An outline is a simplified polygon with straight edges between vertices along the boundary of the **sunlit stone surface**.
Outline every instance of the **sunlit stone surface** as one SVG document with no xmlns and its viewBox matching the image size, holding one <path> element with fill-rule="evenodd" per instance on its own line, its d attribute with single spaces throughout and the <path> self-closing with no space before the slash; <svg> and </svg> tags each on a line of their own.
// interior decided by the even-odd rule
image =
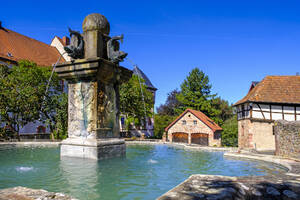
<svg viewBox="0 0 300 200">
<path fill-rule="evenodd" d="M 61 156 L 78 157 L 85 158 L 100 159 L 125 155 L 126 147 L 123 139 L 119 139 L 119 85 L 128 80 L 131 76 L 132 72 L 125 68 L 120 66 L 116 63 L 110 62 L 107 55 L 107 42 L 110 38 L 109 35 L 109 24 L 106 18 L 99 14 L 91 14 L 86 17 L 83 23 L 84 57 L 83 59 L 78 59 L 58 65 L 55 70 L 61 78 L 66 79 L 68 83 L 68 139 L 62 141 L 61 150 Z"/>
</svg>

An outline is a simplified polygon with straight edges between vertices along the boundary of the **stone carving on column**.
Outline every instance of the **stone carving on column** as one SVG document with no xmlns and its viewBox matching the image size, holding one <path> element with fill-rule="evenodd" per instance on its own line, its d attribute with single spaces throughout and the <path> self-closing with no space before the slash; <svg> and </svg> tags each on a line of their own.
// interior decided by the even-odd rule
<svg viewBox="0 0 300 200">
<path fill-rule="evenodd" d="M 70 36 L 71 38 L 70 45 L 64 47 L 64 50 L 69 54 L 67 55 L 74 59 L 83 58 L 84 54 L 84 42 L 83 38 L 79 32 L 75 31 L 74 31 L 69 28 Z"/>
<path fill-rule="evenodd" d="M 123 139 L 119 139 L 119 85 L 129 80 L 133 72 L 118 64 L 126 57 L 127 53 L 120 51 L 118 40 L 122 40 L 123 36 L 109 37 L 110 26 L 107 20 L 103 15 L 97 14 L 91 14 L 86 17 L 83 22 L 83 34 L 70 30 L 72 37 L 72 44 L 66 47 L 66 51 L 75 60 L 58 65 L 55 70 L 60 78 L 68 80 L 68 107 L 68 138 L 62 142 L 61 149 L 61 156 L 80 157 L 85 158 L 100 159 L 117 156 L 121 156 L 125 154 L 125 143 Z"/>
<path fill-rule="evenodd" d="M 107 49 L 108 59 L 113 62 L 116 63 L 122 62 L 124 59 L 128 54 L 122 51 L 120 51 L 120 45 L 118 41 L 119 39 L 122 43 L 124 36 L 122 35 L 120 36 L 115 36 L 109 39 L 109 41 L 107 43 Z"/>
</svg>

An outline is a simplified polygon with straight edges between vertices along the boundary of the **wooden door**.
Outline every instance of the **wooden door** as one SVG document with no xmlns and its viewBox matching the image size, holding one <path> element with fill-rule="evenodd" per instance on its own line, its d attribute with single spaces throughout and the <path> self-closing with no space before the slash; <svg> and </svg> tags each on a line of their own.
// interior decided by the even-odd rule
<svg viewBox="0 0 300 200">
<path fill-rule="evenodd" d="M 187 133 L 179 132 L 177 133 L 173 133 L 172 136 L 173 137 L 172 140 L 174 142 L 184 143 L 188 143 L 188 135 Z"/>
<path fill-rule="evenodd" d="M 197 144 L 205 146 L 208 146 L 208 134 L 204 133 L 192 133 L 191 136 L 191 143 Z"/>
</svg>

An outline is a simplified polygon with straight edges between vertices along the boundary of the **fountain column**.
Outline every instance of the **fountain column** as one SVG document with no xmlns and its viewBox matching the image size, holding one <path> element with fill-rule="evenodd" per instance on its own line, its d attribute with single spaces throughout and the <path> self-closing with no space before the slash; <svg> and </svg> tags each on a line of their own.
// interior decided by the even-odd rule
<svg viewBox="0 0 300 200">
<path fill-rule="evenodd" d="M 83 26 L 83 34 L 70 30 L 71 36 L 71 45 L 64 48 L 74 60 L 58 65 L 55 70 L 58 76 L 68 81 L 68 138 L 62 141 L 61 148 L 61 156 L 76 157 L 96 159 L 102 159 L 111 157 L 122 156 L 126 153 L 126 148 L 124 139 L 119 139 L 119 85 L 126 81 L 128 81 L 132 74 L 130 70 L 120 66 L 119 63 L 127 54 L 123 52 L 119 51 L 119 43 L 109 36 L 109 24 L 107 20 L 103 15 L 97 14 L 91 14 L 84 19 Z"/>
</svg>

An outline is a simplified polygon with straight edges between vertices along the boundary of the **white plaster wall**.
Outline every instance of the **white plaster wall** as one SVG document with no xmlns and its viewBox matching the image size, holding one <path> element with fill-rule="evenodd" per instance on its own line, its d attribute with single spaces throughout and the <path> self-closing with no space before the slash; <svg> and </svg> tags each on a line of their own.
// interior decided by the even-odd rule
<svg viewBox="0 0 300 200">
<path fill-rule="evenodd" d="M 293 114 L 284 114 L 284 120 L 291 121 L 295 121 L 295 115 Z"/>
<path fill-rule="evenodd" d="M 52 41 L 50 45 L 51 46 L 56 47 L 56 48 L 59 52 L 61 54 L 65 53 L 63 56 L 66 61 L 70 61 L 71 59 L 65 52 L 63 44 L 59 41 L 59 40 L 55 35 L 55 37 Z"/>
<path fill-rule="evenodd" d="M 253 110 L 252 113 L 252 118 L 256 118 L 263 119 L 263 116 L 261 112 L 259 111 L 257 111 Z"/>
<path fill-rule="evenodd" d="M 263 104 L 259 104 L 262 111 L 270 111 L 270 106 L 268 105 Z M 258 109 L 259 109 L 259 108 L 258 107 Z"/>
<path fill-rule="evenodd" d="M 287 113 L 294 113 L 295 112 L 294 107 L 288 106 L 284 106 L 283 109 L 284 107 L 284 112 Z"/>
<path fill-rule="evenodd" d="M 258 105 L 254 104 L 253 103 L 252 118 L 261 119 L 262 119 L 283 120 L 282 111 L 282 106 L 276 105 L 271 105 L 272 117 L 272 119 L 270 115 L 270 109 L 269 105 L 261 104 L 259 104 L 260 108 L 261 106 L 261 111 L 258 106 Z M 295 121 L 295 109 L 293 106 L 283 106 L 284 118 L 284 120 L 290 121 Z M 296 119 L 300 118 L 300 110 L 298 106 L 296 109 L 297 112 L 296 113 L 299 114 Z"/>
<path fill-rule="evenodd" d="M 275 120 L 282 120 L 282 114 L 280 113 L 272 113 L 272 119 Z"/>
<path fill-rule="evenodd" d="M 252 140 L 255 149 L 256 146 L 256 149 L 261 151 L 264 150 L 275 150 L 275 137 L 273 134 L 273 123 L 259 122 L 252 122 L 251 127 L 249 132 L 253 134 L 253 142 Z"/>
</svg>

